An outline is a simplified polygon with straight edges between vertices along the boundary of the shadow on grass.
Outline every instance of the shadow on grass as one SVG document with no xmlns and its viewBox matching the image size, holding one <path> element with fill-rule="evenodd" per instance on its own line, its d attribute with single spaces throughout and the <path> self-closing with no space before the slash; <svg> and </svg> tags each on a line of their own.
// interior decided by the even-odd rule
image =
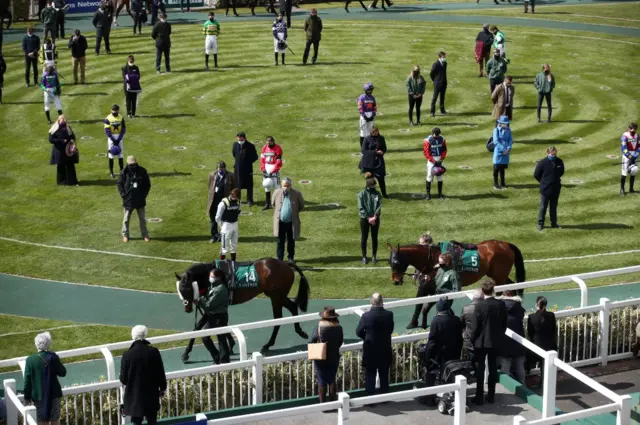
<svg viewBox="0 0 640 425">
<path fill-rule="evenodd" d="M 462 112 L 460 113 L 450 113 L 447 115 L 454 116 L 487 116 L 491 115 L 491 112 Z"/>
<path fill-rule="evenodd" d="M 337 205 L 339 206 L 325 204 L 325 205 L 319 204 L 321 205 L 316 205 L 310 206 L 305 208 L 305 211 L 322 211 L 339 210 L 346 209 L 346 207 L 342 205 Z"/>
<path fill-rule="evenodd" d="M 575 142 L 567 140 L 551 139 L 553 140 L 545 139 L 531 139 L 529 140 L 515 140 L 513 144 L 521 144 L 534 145 L 538 144 L 546 146 L 549 146 L 565 144 L 575 144 Z"/>
<path fill-rule="evenodd" d="M 171 177 L 190 176 L 191 174 L 192 173 L 184 172 L 180 172 L 176 170 L 172 171 L 174 172 L 154 172 L 148 173 L 149 177 Z"/>
<path fill-rule="evenodd" d="M 79 181 L 79 186 L 116 186 L 116 179 L 98 179 L 94 180 L 83 180 Z"/>
<path fill-rule="evenodd" d="M 577 123 L 581 124 L 594 123 L 602 123 L 607 121 L 601 120 L 552 120 L 552 122 L 559 123 Z"/>
<path fill-rule="evenodd" d="M 322 263 L 331 264 L 338 264 L 354 262 L 359 262 L 362 260 L 362 256 L 345 255 L 343 256 L 338 255 L 332 256 L 320 257 L 302 260 L 302 263 L 307 264 L 307 263 L 312 264 Z"/>
<path fill-rule="evenodd" d="M 289 66 L 299 66 L 297 67 L 303 66 L 314 67 L 321 66 L 342 65 L 368 65 L 371 63 L 367 62 L 358 62 L 338 61 L 335 61 L 331 62 L 318 62 L 315 64 L 308 63 L 308 64 L 297 63 L 292 65 L 286 65 Z"/>
<path fill-rule="evenodd" d="M 498 193 L 478 193 L 480 194 L 459 195 L 455 196 L 445 195 L 450 199 L 456 199 L 462 201 L 468 201 L 484 199 L 506 199 L 506 196 Z M 437 201 L 437 199 L 434 200 Z"/>
<path fill-rule="evenodd" d="M 149 115 L 142 116 L 139 118 L 155 118 L 170 119 L 177 118 L 190 117 L 194 117 L 197 115 L 190 113 L 178 113 L 174 114 L 169 114 Z"/>
<path fill-rule="evenodd" d="M 518 106 L 520 107 L 515 107 L 512 109 L 519 110 L 535 110 L 538 108 L 535 106 Z"/>
<path fill-rule="evenodd" d="M 412 148 L 410 147 L 409 147 L 398 149 L 389 149 L 388 153 L 398 153 L 417 152 L 421 152 L 423 151 L 423 147 L 421 146 L 417 146 Z"/>
<path fill-rule="evenodd" d="M 107 96 L 108 94 L 109 93 L 101 92 L 84 92 L 80 93 L 72 93 L 64 95 L 64 96 L 71 97 L 90 96 Z"/>
<path fill-rule="evenodd" d="M 6 105 L 12 105 L 10 104 L 19 105 L 40 104 L 42 104 L 42 102 L 40 101 L 15 101 L 13 102 L 2 102 Z"/>
<path fill-rule="evenodd" d="M 152 239 L 156 241 L 171 242 L 187 242 L 204 241 L 208 241 L 210 238 L 210 236 L 202 235 L 177 235 L 173 236 L 163 236 L 155 237 Z"/>
<path fill-rule="evenodd" d="M 531 184 L 510 184 L 508 185 L 508 189 L 514 189 L 518 190 L 523 189 L 539 189 L 541 185 L 533 183 Z M 562 188 L 573 188 L 577 185 L 569 184 L 564 184 L 563 183 Z"/>
<path fill-rule="evenodd" d="M 243 243 L 245 242 L 249 243 L 262 242 L 276 242 L 277 238 L 275 236 L 271 235 L 263 235 L 259 236 L 240 236 L 238 241 Z"/>
<path fill-rule="evenodd" d="M 81 86 L 84 85 L 91 85 L 110 84 L 123 83 L 123 81 L 121 80 L 108 80 L 106 81 L 87 82 L 86 82 L 83 84 L 77 84 Z"/>
<path fill-rule="evenodd" d="M 77 123 L 78 124 L 91 124 L 104 123 L 104 119 L 91 119 L 89 120 L 69 120 L 69 123 L 73 124 Z"/>
<path fill-rule="evenodd" d="M 600 230 L 623 229 L 633 229 L 633 226 L 623 224 L 613 223 L 587 223 L 589 224 L 571 225 L 563 225 L 562 227 L 563 229 L 586 230 Z"/>
</svg>

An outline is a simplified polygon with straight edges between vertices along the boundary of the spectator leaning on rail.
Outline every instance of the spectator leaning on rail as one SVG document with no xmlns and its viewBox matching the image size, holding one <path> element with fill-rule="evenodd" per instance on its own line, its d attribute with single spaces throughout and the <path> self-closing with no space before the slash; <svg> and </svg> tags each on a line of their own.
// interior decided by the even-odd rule
<svg viewBox="0 0 640 425">
<path fill-rule="evenodd" d="M 393 312 L 384 309 L 382 296 L 378 293 L 374 293 L 371 298 L 371 309 L 363 314 L 356 329 L 356 335 L 363 340 L 363 350 L 362 363 L 365 370 L 365 388 L 367 395 L 374 395 L 375 391 L 376 375 L 378 375 L 380 384 L 380 393 L 387 393 L 389 390 L 389 371 L 392 361 L 392 344 L 391 340 L 394 328 L 394 317 Z"/>
<path fill-rule="evenodd" d="M 321 319 L 313 331 L 310 343 L 326 343 L 326 360 L 314 360 L 318 381 L 318 396 L 321 403 L 325 401 L 325 392 L 328 386 L 329 397 L 329 401 L 335 401 L 337 392 L 336 383 L 336 377 L 340 360 L 340 348 L 344 341 L 343 330 L 338 319 L 339 315 L 335 311 L 334 307 L 328 306 L 320 313 Z"/>
<path fill-rule="evenodd" d="M 160 400 L 167 388 L 167 382 L 162 358 L 159 351 L 146 340 L 148 332 L 147 328 L 141 324 L 132 328 L 131 336 L 134 341 L 128 350 L 122 356 L 119 380 L 125 386 L 124 403 L 123 409 L 125 414 L 130 417 L 133 425 L 141 425 L 145 417 L 148 425 L 155 425 L 157 421 L 157 413 L 160 408 Z"/>
<path fill-rule="evenodd" d="M 557 326 L 555 313 L 547 311 L 547 299 L 541 296 L 536 299 L 537 312 L 528 316 L 527 331 L 528 339 L 545 351 L 553 350 L 557 350 Z M 542 385 L 543 379 L 544 363 L 544 359 L 535 355 L 535 361 L 540 361 L 540 385 Z"/>
<path fill-rule="evenodd" d="M 473 363 L 475 363 L 475 349 L 473 337 L 475 318 L 475 311 L 477 304 L 481 302 L 484 298 L 484 296 L 481 289 L 479 287 L 474 294 L 471 303 L 463 307 L 461 318 L 463 329 L 463 334 L 462 332 L 464 347 L 467 352 L 467 359 Z"/>
<path fill-rule="evenodd" d="M 500 351 L 500 359 L 501 371 L 506 374 L 511 374 L 512 368 L 513 367 L 515 378 L 521 383 L 525 384 L 525 362 L 527 350 L 524 346 L 506 335 L 505 334 L 503 344 Z M 512 290 L 506 290 L 501 298 L 506 307 L 507 313 L 507 327 L 520 336 L 524 338 L 524 322 L 525 310 L 522 304 L 522 299 Z"/>
<path fill-rule="evenodd" d="M 141 235 L 145 242 L 149 242 L 149 238 L 146 225 L 145 211 L 146 203 L 146 199 L 151 188 L 151 183 L 146 169 L 138 165 L 137 161 L 135 156 L 128 156 L 127 161 L 127 167 L 121 171 L 117 181 L 117 187 L 123 201 L 124 215 L 122 229 L 123 242 L 129 242 L 129 223 L 134 210 L 138 213 Z"/>
<path fill-rule="evenodd" d="M 39 333 L 35 338 L 35 345 L 38 353 L 29 356 L 26 360 L 24 372 L 24 395 L 25 405 L 33 402 L 37 411 L 37 419 L 40 424 L 48 423 L 55 425 L 60 425 L 60 407 L 62 392 L 58 377 L 66 377 L 66 369 L 57 354 L 50 350 L 52 343 L 50 332 Z"/>
</svg>

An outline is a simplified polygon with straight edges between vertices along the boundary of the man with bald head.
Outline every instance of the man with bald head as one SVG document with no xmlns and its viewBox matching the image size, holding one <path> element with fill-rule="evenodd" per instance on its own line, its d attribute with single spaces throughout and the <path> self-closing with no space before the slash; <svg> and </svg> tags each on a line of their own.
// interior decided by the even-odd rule
<svg viewBox="0 0 640 425">
<path fill-rule="evenodd" d="M 373 395 L 375 391 L 376 375 L 379 375 L 380 389 L 380 393 L 385 393 L 389 391 L 389 370 L 391 366 L 392 356 L 391 338 L 394 328 L 393 312 L 384 309 L 383 304 L 383 299 L 380 293 L 374 293 L 371 298 L 371 309 L 363 314 L 357 327 L 356 332 L 357 336 L 363 340 L 363 358 L 362 363 L 365 369 L 365 387 L 367 395 Z"/>
</svg>

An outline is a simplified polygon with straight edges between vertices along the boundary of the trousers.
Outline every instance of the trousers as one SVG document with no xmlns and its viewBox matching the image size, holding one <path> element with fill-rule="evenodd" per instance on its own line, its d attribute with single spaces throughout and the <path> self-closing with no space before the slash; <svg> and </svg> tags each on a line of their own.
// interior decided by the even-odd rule
<svg viewBox="0 0 640 425">
<path fill-rule="evenodd" d="M 312 63 L 315 63 L 316 59 L 317 59 L 320 41 L 321 40 L 307 40 L 306 43 L 304 52 L 303 57 L 303 63 L 306 63 L 309 55 L 311 45 L 313 45 L 313 51 L 314 51 L 312 59 Z"/>
<path fill-rule="evenodd" d="M 110 30 L 103 30 L 102 33 L 97 33 L 96 36 L 96 40 L 95 53 L 98 54 L 100 53 L 101 44 L 103 39 L 104 39 L 105 49 L 107 53 L 111 53 L 110 46 Z"/>
<path fill-rule="evenodd" d="M 552 225 L 557 225 L 557 207 L 560 193 L 558 192 L 557 194 L 545 195 L 541 193 L 538 221 L 538 225 L 544 225 L 545 218 L 547 209 L 549 206 L 549 212 L 550 220 Z"/>
<path fill-rule="evenodd" d="M 375 225 L 370 225 L 366 218 L 360 218 L 361 240 L 361 248 L 362 256 L 366 258 L 368 236 L 369 234 L 369 230 L 371 230 L 372 248 L 372 255 L 375 257 L 377 253 L 378 243 L 378 235 L 380 224 L 380 218 L 377 216 Z"/>
<path fill-rule="evenodd" d="M 137 92 L 133 92 L 127 91 L 126 94 L 126 105 L 127 115 L 130 115 L 135 116 L 136 114 L 138 93 Z"/>
<path fill-rule="evenodd" d="M 156 54 L 155 65 L 156 71 L 160 72 L 160 65 L 162 56 L 164 53 L 165 69 L 166 72 L 171 72 L 170 59 L 170 46 L 156 46 Z"/>
<path fill-rule="evenodd" d="M 86 57 L 86 56 L 79 58 L 73 58 L 72 56 L 73 71 L 74 83 L 77 84 L 78 82 L 78 69 L 80 69 L 80 77 L 81 75 L 80 82 L 84 85 L 85 81 Z"/>
<path fill-rule="evenodd" d="M 211 355 L 215 363 L 229 363 L 230 359 L 230 353 L 228 343 L 230 336 L 229 334 L 222 334 L 218 336 L 218 340 L 220 351 L 218 351 L 210 337 L 205 337 L 202 339 L 205 346 Z M 228 322 L 228 313 L 217 314 L 207 315 L 207 321 L 203 327 L 203 329 L 212 329 L 227 326 Z"/>
<path fill-rule="evenodd" d="M 484 386 L 485 364 L 486 359 L 488 370 L 488 388 L 487 395 L 489 399 L 493 399 L 495 393 L 495 389 L 498 377 L 497 366 L 497 353 L 495 348 L 476 348 L 475 352 L 477 388 L 475 397 L 477 402 L 482 402 L 484 397 Z"/>
<path fill-rule="evenodd" d="M 420 122 L 421 114 L 421 108 L 423 97 L 421 96 L 417 98 L 414 98 L 414 96 L 410 94 L 408 95 L 409 105 L 409 118 L 412 122 L 413 120 L 413 113 L 414 107 L 415 105 L 416 116 L 417 122 Z"/>
<path fill-rule="evenodd" d="M 122 235 L 125 237 L 129 237 L 129 228 L 131 216 L 134 210 L 137 212 L 139 218 L 139 222 L 141 234 L 143 238 L 148 236 L 147 228 L 146 226 L 145 207 L 140 208 L 130 209 L 124 208 L 124 215 L 122 229 Z"/>
<path fill-rule="evenodd" d="M 36 55 L 32 56 L 25 55 L 25 80 L 27 84 L 29 84 L 30 78 L 30 74 L 31 68 L 33 71 L 33 80 L 34 84 L 39 84 L 37 83 L 38 77 L 38 68 L 37 64 L 38 60 Z"/>
<path fill-rule="evenodd" d="M 374 395 L 375 393 L 376 376 L 379 376 L 379 381 L 380 385 L 379 392 L 382 394 L 389 392 L 389 365 L 384 367 L 365 367 L 365 390 L 367 395 Z"/>
<path fill-rule="evenodd" d="M 435 114 L 435 108 L 436 102 L 439 96 L 439 104 L 441 113 L 446 113 L 444 104 L 445 102 L 446 85 L 434 85 L 434 90 L 432 98 L 430 110 L 431 114 Z"/>
<path fill-rule="evenodd" d="M 217 221 L 216 223 L 215 218 L 217 211 L 218 206 L 221 201 L 222 201 L 223 197 L 215 197 L 215 195 L 211 206 L 211 207 L 209 211 L 210 225 L 210 232 L 212 237 L 217 237 L 218 235 L 218 230 Z"/>
<path fill-rule="evenodd" d="M 279 226 L 277 240 L 277 258 L 282 261 L 284 259 L 285 239 L 287 244 L 287 256 L 289 260 L 293 260 L 295 255 L 295 241 L 293 231 L 293 222 L 286 223 L 279 220 Z"/>
<path fill-rule="evenodd" d="M 537 116 L 540 120 L 542 103 L 543 99 L 545 99 L 547 105 L 548 113 L 548 117 L 549 121 L 551 119 L 552 111 L 552 104 L 551 93 L 538 93 L 537 106 Z"/>
</svg>

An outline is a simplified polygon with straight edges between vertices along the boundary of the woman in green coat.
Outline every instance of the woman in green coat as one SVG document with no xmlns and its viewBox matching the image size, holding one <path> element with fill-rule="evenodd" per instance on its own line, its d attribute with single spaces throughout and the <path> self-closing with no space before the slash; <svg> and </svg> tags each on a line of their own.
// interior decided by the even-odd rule
<svg viewBox="0 0 640 425">
<path fill-rule="evenodd" d="M 420 127 L 420 110 L 424 93 L 426 88 L 426 81 L 420 74 L 420 69 L 419 65 L 415 65 L 412 72 L 408 77 L 406 81 L 406 86 L 408 91 L 409 109 L 409 122 L 410 126 L 414 126 L 413 117 L 413 110 L 415 105 L 416 112 L 417 124 Z"/>
<path fill-rule="evenodd" d="M 24 373 L 24 395 L 25 403 L 33 403 L 36 407 L 38 423 L 45 424 L 60 425 L 60 404 L 62 392 L 58 377 L 62 377 L 66 376 L 66 370 L 60 359 L 56 353 L 50 351 L 52 340 L 49 332 L 39 333 L 35 338 L 35 343 L 38 353 L 32 355 L 27 358 Z"/>
<path fill-rule="evenodd" d="M 371 230 L 372 245 L 372 264 L 375 264 L 377 261 L 376 257 L 378 245 L 378 233 L 380 225 L 380 216 L 382 200 L 382 196 L 376 189 L 376 181 L 371 173 L 365 173 L 366 181 L 366 187 L 358 195 L 358 209 L 360 220 L 362 261 L 363 265 L 367 263 L 367 257 L 366 255 L 369 230 Z"/>
</svg>

